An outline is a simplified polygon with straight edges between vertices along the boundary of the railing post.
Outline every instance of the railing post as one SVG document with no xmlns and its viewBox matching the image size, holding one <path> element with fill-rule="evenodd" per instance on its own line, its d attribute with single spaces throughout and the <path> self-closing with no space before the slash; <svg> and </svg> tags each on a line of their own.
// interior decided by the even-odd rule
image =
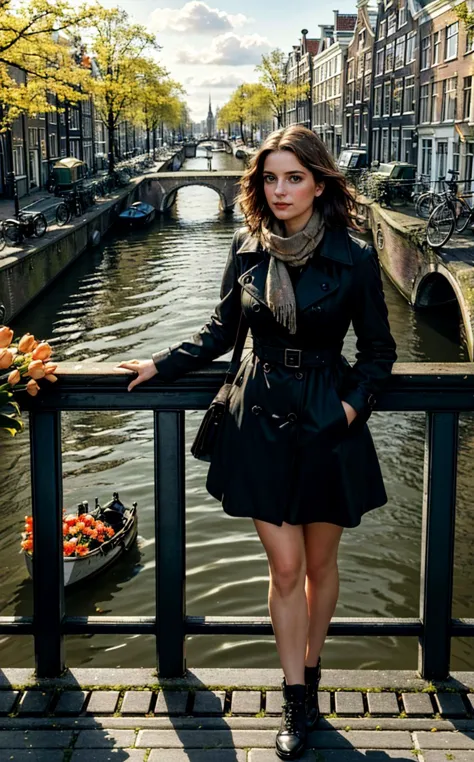
<svg viewBox="0 0 474 762">
<path fill-rule="evenodd" d="M 420 617 L 423 623 L 423 634 L 420 639 L 419 654 L 419 670 L 423 678 L 440 680 L 449 676 L 452 605 L 456 486 L 458 443 L 458 413 L 428 413 L 425 443 L 425 453 L 421 561 Z"/>
<path fill-rule="evenodd" d="M 35 656 L 36 673 L 38 677 L 59 677 L 65 668 L 62 629 L 64 610 L 64 589 L 62 515 L 63 506 L 60 413 L 39 411 L 30 413 L 31 479 L 33 528 L 33 605 Z"/>
<path fill-rule="evenodd" d="M 181 677 L 186 670 L 185 655 L 185 485 L 184 442 L 184 411 L 155 412 L 155 525 L 156 549 L 156 607 L 158 672 L 160 677 Z"/>
</svg>

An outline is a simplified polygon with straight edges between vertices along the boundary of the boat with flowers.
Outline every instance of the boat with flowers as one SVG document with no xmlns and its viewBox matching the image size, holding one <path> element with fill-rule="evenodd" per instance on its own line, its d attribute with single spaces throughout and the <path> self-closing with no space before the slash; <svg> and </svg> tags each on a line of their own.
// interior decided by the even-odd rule
<svg viewBox="0 0 474 762">
<path fill-rule="evenodd" d="M 131 508 L 127 508 L 120 500 L 118 492 L 114 492 L 112 501 L 101 507 L 96 497 L 94 508 L 89 511 L 87 502 L 80 503 L 76 514 L 63 515 L 64 586 L 69 586 L 75 584 L 100 572 L 107 568 L 132 546 L 137 536 L 137 503 L 133 503 Z M 31 517 L 26 517 L 25 530 L 22 535 L 22 546 L 28 571 L 31 577 L 33 576 L 33 522 Z"/>
</svg>

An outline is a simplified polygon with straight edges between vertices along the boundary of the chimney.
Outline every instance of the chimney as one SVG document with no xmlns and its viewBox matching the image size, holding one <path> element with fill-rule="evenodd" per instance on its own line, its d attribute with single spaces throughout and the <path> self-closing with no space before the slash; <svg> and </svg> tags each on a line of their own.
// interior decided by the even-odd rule
<svg viewBox="0 0 474 762">
<path fill-rule="evenodd" d="M 301 43 L 302 55 L 305 55 L 307 51 L 307 45 L 306 38 L 308 33 L 308 29 L 303 29 L 301 30 L 302 38 Z"/>
</svg>

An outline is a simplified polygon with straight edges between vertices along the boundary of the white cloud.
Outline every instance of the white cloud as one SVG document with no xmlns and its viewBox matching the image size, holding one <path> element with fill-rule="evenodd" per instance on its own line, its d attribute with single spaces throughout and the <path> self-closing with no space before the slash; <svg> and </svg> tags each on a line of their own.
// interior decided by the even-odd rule
<svg viewBox="0 0 474 762">
<path fill-rule="evenodd" d="M 209 48 L 198 50 L 188 48 L 182 49 L 177 53 L 177 62 L 181 64 L 205 64 L 237 66 L 256 64 L 260 62 L 262 54 L 267 52 L 270 47 L 269 41 L 257 34 L 238 37 L 235 33 L 228 33 L 217 36 L 213 39 Z"/>
<path fill-rule="evenodd" d="M 245 80 L 241 77 L 231 74 L 226 74 L 222 75 L 218 75 L 199 80 L 194 78 L 190 78 L 189 85 L 195 88 L 235 88 L 242 84 Z"/>
<path fill-rule="evenodd" d="M 158 32 L 168 31 L 182 33 L 207 34 L 213 34 L 217 32 L 226 32 L 247 23 L 252 20 L 242 14 L 232 15 L 218 9 L 214 8 L 199 0 L 192 0 L 180 8 L 175 9 L 169 8 L 158 8 L 153 11 L 150 17 L 150 25 L 152 30 Z"/>
</svg>

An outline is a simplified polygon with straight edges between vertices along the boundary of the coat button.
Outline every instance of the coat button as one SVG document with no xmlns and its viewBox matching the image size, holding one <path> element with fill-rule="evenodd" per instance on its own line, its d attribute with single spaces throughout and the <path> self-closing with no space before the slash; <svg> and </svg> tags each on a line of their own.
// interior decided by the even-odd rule
<svg viewBox="0 0 474 762">
<path fill-rule="evenodd" d="M 260 304 L 256 303 L 255 302 L 252 306 L 252 310 L 255 312 L 259 312 L 261 308 L 260 309 Z"/>
<path fill-rule="evenodd" d="M 287 417 L 287 420 L 291 423 L 295 423 L 297 420 L 297 415 L 294 413 L 289 413 Z"/>
<path fill-rule="evenodd" d="M 267 362 L 266 361 L 263 365 L 263 370 L 266 374 L 267 373 L 271 371 L 271 365 Z"/>
<path fill-rule="evenodd" d="M 321 286 L 322 290 L 327 291 L 329 287 L 329 284 L 327 283 L 322 283 Z"/>
<path fill-rule="evenodd" d="M 373 407 L 375 405 L 376 401 L 376 399 L 374 395 L 373 394 L 369 394 L 367 402 L 369 406 L 369 407 Z"/>
<path fill-rule="evenodd" d="M 321 313 L 323 309 L 320 305 L 316 305 L 311 308 L 312 311 L 317 313 Z"/>
<path fill-rule="evenodd" d="M 254 415 L 259 415 L 262 411 L 262 410 L 261 406 L 255 405 L 254 405 L 251 410 Z"/>
<path fill-rule="evenodd" d="M 301 372 L 299 371 L 295 373 L 295 378 L 298 380 L 302 380 L 304 376 L 305 375 Z"/>
<path fill-rule="evenodd" d="M 243 282 L 244 284 L 248 284 L 252 282 L 252 276 L 248 275 L 244 277 Z"/>
</svg>

